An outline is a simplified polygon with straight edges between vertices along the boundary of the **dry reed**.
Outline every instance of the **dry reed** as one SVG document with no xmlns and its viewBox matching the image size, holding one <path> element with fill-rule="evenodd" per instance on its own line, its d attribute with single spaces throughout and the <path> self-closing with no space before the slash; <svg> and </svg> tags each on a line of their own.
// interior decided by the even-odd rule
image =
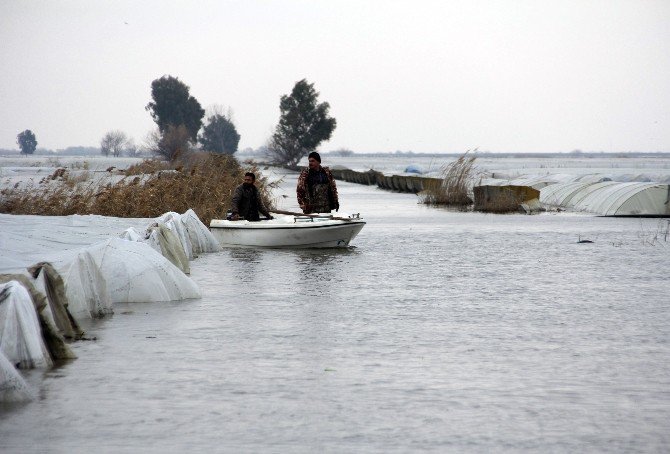
<svg viewBox="0 0 670 454">
<path fill-rule="evenodd" d="M 471 156 L 470 157 L 467 152 L 455 161 L 450 163 L 442 168 L 442 180 L 437 179 L 424 183 L 424 190 L 421 194 L 421 201 L 426 204 L 464 206 L 470 205 L 473 201 L 469 195 L 472 179 L 473 166 L 476 158 Z"/>
<path fill-rule="evenodd" d="M 71 179 L 66 169 L 57 169 L 52 176 L 44 179 L 37 185 L 0 190 L 0 212 L 15 214 L 50 215 L 94 214 L 117 217 L 150 218 L 171 211 L 182 213 L 191 207 L 204 224 L 208 226 L 211 219 L 222 218 L 230 205 L 234 188 L 242 182 L 244 172 L 251 171 L 257 174 L 257 185 L 266 206 L 270 206 L 270 187 L 267 178 L 260 175 L 255 167 L 243 168 L 233 156 L 207 153 L 193 153 L 173 163 L 154 160 L 146 160 L 127 169 L 121 180 L 113 182 L 109 178 L 83 181 L 81 175 Z"/>
</svg>

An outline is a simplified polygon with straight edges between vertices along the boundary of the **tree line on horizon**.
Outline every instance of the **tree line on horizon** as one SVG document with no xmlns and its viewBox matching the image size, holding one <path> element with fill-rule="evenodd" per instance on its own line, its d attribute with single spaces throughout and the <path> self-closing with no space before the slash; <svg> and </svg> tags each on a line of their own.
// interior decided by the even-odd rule
<svg viewBox="0 0 670 454">
<path fill-rule="evenodd" d="M 151 83 L 151 101 L 145 107 L 159 129 L 149 134 L 144 150 L 169 161 L 174 161 L 185 154 L 198 150 L 231 155 L 238 151 L 240 136 L 233 121 L 231 109 L 226 114 L 220 107 L 215 107 L 203 123 L 205 112 L 200 103 L 190 93 L 190 88 L 176 77 L 165 75 Z M 295 83 L 291 93 L 280 98 L 280 118 L 274 132 L 265 146 L 261 147 L 272 163 L 279 165 L 296 166 L 301 159 L 331 137 L 336 125 L 336 120 L 329 116 L 329 103 L 318 101 L 319 93 L 314 89 L 314 85 L 303 79 Z M 111 130 L 104 135 L 100 143 L 100 153 L 106 156 L 138 156 L 142 150 L 121 130 Z M 21 154 L 34 154 L 37 148 L 36 134 L 29 129 L 16 135 Z"/>
</svg>

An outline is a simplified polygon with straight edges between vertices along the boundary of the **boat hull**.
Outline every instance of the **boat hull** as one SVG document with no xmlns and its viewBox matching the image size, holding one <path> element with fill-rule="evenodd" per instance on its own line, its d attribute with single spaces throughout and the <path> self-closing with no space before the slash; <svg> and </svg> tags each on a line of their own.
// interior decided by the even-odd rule
<svg viewBox="0 0 670 454">
<path fill-rule="evenodd" d="M 348 247 L 350 243 L 362 229 L 365 224 L 363 220 L 341 221 L 328 219 L 326 220 L 292 221 L 284 219 L 261 222 L 211 220 L 210 229 L 213 235 L 223 247 L 253 247 L 276 248 L 339 248 Z"/>
</svg>

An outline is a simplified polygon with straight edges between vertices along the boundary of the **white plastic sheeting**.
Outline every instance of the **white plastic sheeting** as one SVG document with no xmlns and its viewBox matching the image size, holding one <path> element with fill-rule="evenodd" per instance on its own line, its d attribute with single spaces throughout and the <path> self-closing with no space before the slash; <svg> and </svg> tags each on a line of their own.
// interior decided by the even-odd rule
<svg viewBox="0 0 670 454">
<path fill-rule="evenodd" d="M 150 235 L 146 241 L 155 249 L 186 274 L 190 274 L 190 265 L 189 260 L 183 248 L 182 243 L 178 236 L 167 225 L 160 223 L 157 223 L 149 228 Z"/>
<path fill-rule="evenodd" d="M 138 232 L 135 228 L 130 227 L 123 232 L 119 237 L 125 240 L 139 242 L 144 242 L 151 246 L 155 250 L 165 256 L 167 255 L 163 253 L 159 240 L 155 236 L 151 235 L 152 227 L 149 227 L 146 233 L 142 234 Z"/>
<path fill-rule="evenodd" d="M 550 176 L 537 176 L 533 177 L 521 177 L 506 179 L 488 178 L 482 179 L 475 183 L 475 186 L 524 186 L 531 187 L 538 190 L 544 187 L 558 183 L 558 181 Z"/>
<path fill-rule="evenodd" d="M 52 360 L 43 341 L 39 320 L 31 297 L 27 290 L 17 281 L 12 281 L 0 285 L 0 349 L 11 363 L 21 368 L 43 367 L 52 366 Z"/>
<path fill-rule="evenodd" d="M 587 211 L 605 215 L 619 216 L 626 215 L 670 215 L 670 186 L 661 184 L 632 182 L 609 185 L 596 192 L 590 193 L 580 201 L 580 207 Z"/>
<path fill-rule="evenodd" d="M 665 216 L 670 215 L 670 187 L 666 184 L 633 182 L 625 183 L 610 181 L 604 181 L 597 183 L 586 183 L 582 182 L 566 183 L 547 186 L 541 190 L 540 200 L 543 204 L 568 208 L 578 211 L 584 211 L 607 216 Z"/>
<path fill-rule="evenodd" d="M 148 227 L 145 235 L 141 235 L 132 227 L 123 232 L 120 237 L 129 241 L 144 242 L 166 258 L 186 274 L 190 274 L 190 263 L 184 251 L 182 242 L 177 235 L 163 223 L 156 222 Z"/>
<path fill-rule="evenodd" d="M 138 232 L 135 228 L 131 227 L 130 227 L 120 234 L 120 238 L 130 241 L 134 241 L 139 242 L 145 241 L 145 237 Z"/>
<path fill-rule="evenodd" d="M 22 228 L 2 229 L 0 240 L 4 250 L 0 250 L 0 269 L 4 272 L 18 272 L 39 261 L 48 261 L 54 264 L 64 281 L 71 314 L 75 317 L 99 317 L 111 313 L 113 302 L 165 301 L 200 297 L 198 287 L 183 273 L 190 273 L 188 257 L 192 258 L 198 253 L 218 251 L 221 247 L 191 209 L 182 215 L 170 211 L 156 220 L 108 218 L 97 216 L 74 216 L 49 218 L 37 216 L 12 216 L 13 219 L 21 219 L 21 223 L 11 222 L 8 215 L 0 215 L 0 220 L 7 221 L 7 226 L 18 226 Z M 109 242 L 110 234 L 114 230 L 123 237 L 141 246 L 123 248 L 121 241 Z M 161 258 L 160 253 L 183 271 L 178 273 Z M 138 251 L 138 247 L 152 248 L 158 253 Z M 120 256 L 127 248 L 128 260 Z M 127 221 L 125 229 L 118 227 Z M 140 222 L 148 227 L 142 229 Z"/>
<path fill-rule="evenodd" d="M 56 313 L 51 300 L 43 295 L 56 292 L 64 306 L 57 309 L 68 310 L 72 320 L 100 317 L 112 312 L 113 303 L 171 301 L 201 297 L 198 287 L 184 272 L 189 272 L 188 256 L 192 258 L 200 253 L 220 251 L 219 244 L 193 211 L 189 210 L 183 215 L 168 212 L 157 221 L 146 219 L 146 233 L 139 233 L 138 220 L 126 220 L 136 224 L 122 232 L 120 238 L 109 237 L 124 219 L 93 216 L 44 217 L 0 215 L 0 272 L 19 274 L 3 276 L 10 281 L 0 285 L 0 403 L 32 399 L 35 395 L 15 367 L 50 367 L 54 359 L 77 358 L 63 340 L 62 313 Z M 29 282 L 30 292 L 15 278 L 29 280 L 25 270 L 37 262 L 42 268 L 36 279 Z M 47 279 L 43 269 L 48 266 L 52 269 L 58 285 Z M 73 324 L 64 334 L 78 339 L 77 326 Z M 36 295 L 42 295 L 40 302 L 32 302 Z M 176 261 L 180 266 L 175 266 L 170 260 Z"/>
<path fill-rule="evenodd" d="M 1 349 L 0 352 L 0 402 L 16 402 L 34 399 L 34 393 L 28 386 L 25 380 L 6 357 Z"/>
<path fill-rule="evenodd" d="M 181 222 L 186 228 L 194 253 L 202 253 L 217 252 L 221 250 L 221 246 L 208 228 L 202 223 L 196 214 L 192 209 L 188 209 L 181 217 Z"/>
<path fill-rule="evenodd" d="M 192 260 L 198 255 L 194 253 L 190 238 L 185 226 L 181 221 L 181 215 L 174 212 L 167 212 L 159 217 L 157 221 L 166 225 L 171 231 L 177 235 L 181 243 L 188 260 Z"/>
<path fill-rule="evenodd" d="M 75 317 L 97 318 L 113 313 L 111 296 L 107 288 L 107 283 L 89 250 L 84 249 L 78 252 L 73 259 L 65 264 L 59 271 L 65 283 L 70 313 Z"/>
<path fill-rule="evenodd" d="M 112 302 L 140 302 L 169 301 L 196 298 L 201 296 L 198 288 L 194 282 L 168 260 L 145 243 L 129 241 L 117 238 L 113 238 L 91 246 L 87 249 L 101 273 L 105 278 Z"/>
<path fill-rule="evenodd" d="M 593 184 L 594 183 L 576 182 L 570 182 L 566 183 L 560 183 L 548 186 L 540 190 L 540 201 L 545 204 L 560 207 L 571 207 L 571 200 L 573 196 L 583 189 Z"/>
<path fill-rule="evenodd" d="M 550 185 L 566 183 L 587 183 L 591 184 L 611 181 L 620 183 L 629 182 L 653 182 L 661 184 L 666 184 L 670 183 L 670 175 L 642 173 L 628 173 L 624 174 L 608 173 L 591 173 L 577 174 L 563 173 L 511 175 L 497 172 L 490 174 L 474 182 L 475 185 L 500 186 L 512 185 L 519 186 L 529 186 L 536 189 L 540 189 Z"/>
<path fill-rule="evenodd" d="M 22 274 L 0 274 L 0 283 L 5 284 L 9 282 L 16 281 L 26 289 L 32 301 L 39 322 L 42 339 L 51 359 L 55 360 L 66 359 L 73 359 L 77 357 L 66 342 L 65 337 L 72 339 L 79 339 L 83 334 L 77 323 L 67 309 L 63 282 L 56 271 L 48 264 L 41 264 L 30 271 L 30 275 Z M 35 272 L 39 275 L 34 278 Z"/>
<path fill-rule="evenodd" d="M 608 181 L 618 181 L 613 179 L 609 176 L 598 174 L 587 174 L 580 176 L 575 177 L 570 180 L 575 182 L 590 183 L 598 183 Z"/>
<path fill-rule="evenodd" d="M 193 210 L 189 209 L 183 215 L 173 212 L 168 212 L 159 217 L 155 226 L 150 226 L 148 231 L 150 231 L 149 240 L 159 244 L 162 254 L 167 257 L 186 274 L 190 273 L 188 261 L 194 259 L 199 253 L 215 252 L 220 251 L 221 247 L 210 231 L 200 220 Z M 170 231 L 178 240 L 185 255 L 185 260 L 181 256 L 181 251 L 176 251 Z M 126 236 L 132 236 L 131 232 Z M 169 232 L 164 231 L 166 227 Z"/>
<path fill-rule="evenodd" d="M 130 219 L 90 215 L 52 216 L 20 215 L 0 214 L 0 273 L 19 273 L 38 262 L 47 261 L 59 268 L 73 257 L 77 251 L 97 242 L 118 236 L 120 232 L 131 226 L 141 229 L 153 220 L 149 218 Z"/>
</svg>

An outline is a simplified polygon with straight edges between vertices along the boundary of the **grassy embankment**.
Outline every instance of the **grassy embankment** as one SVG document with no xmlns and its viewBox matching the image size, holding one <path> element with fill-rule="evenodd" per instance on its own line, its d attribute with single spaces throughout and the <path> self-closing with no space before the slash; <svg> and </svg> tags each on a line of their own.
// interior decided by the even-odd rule
<svg viewBox="0 0 670 454">
<path fill-rule="evenodd" d="M 234 188 L 242 182 L 244 173 L 249 170 L 256 174 L 258 187 L 266 206 L 272 206 L 270 196 L 271 185 L 253 166 L 243 167 L 234 157 L 209 153 L 193 153 L 182 159 L 171 163 L 150 159 L 130 167 L 114 179 L 110 171 L 108 178 L 93 178 L 92 172 L 81 172 L 75 175 L 65 168 L 61 168 L 35 185 L 0 190 L 0 213 L 56 216 L 60 215 L 91 214 L 118 217 L 153 218 L 170 211 L 182 213 L 191 207 L 206 226 L 211 219 L 224 217 L 229 208 Z"/>
</svg>

